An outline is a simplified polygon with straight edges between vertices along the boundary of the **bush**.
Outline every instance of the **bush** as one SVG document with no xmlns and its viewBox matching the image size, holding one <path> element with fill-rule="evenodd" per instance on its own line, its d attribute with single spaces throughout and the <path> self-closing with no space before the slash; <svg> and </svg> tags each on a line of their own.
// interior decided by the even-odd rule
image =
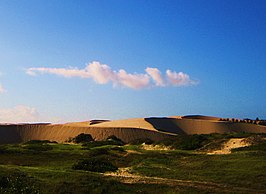
<svg viewBox="0 0 266 194">
<path fill-rule="evenodd" d="M 207 143 L 208 143 L 210 138 L 214 138 L 209 135 L 179 135 L 174 138 L 170 139 L 166 139 L 161 141 L 155 144 L 158 144 L 166 146 L 170 146 L 175 149 L 188 150 L 194 150 L 202 147 Z"/>
<path fill-rule="evenodd" d="M 172 144 L 172 147 L 176 149 L 189 150 L 193 150 L 201 148 L 206 143 L 208 139 L 207 136 L 203 135 L 182 135 L 184 136 L 179 136 L 177 140 Z"/>
<path fill-rule="evenodd" d="M 109 153 L 109 148 L 97 148 L 95 149 L 91 149 L 89 153 L 90 158 L 91 157 L 103 155 L 108 155 Z"/>
<path fill-rule="evenodd" d="M 110 141 L 114 142 L 118 145 L 122 145 L 121 146 L 126 144 L 120 139 L 114 135 L 109 136 L 106 140 L 106 141 Z"/>
<path fill-rule="evenodd" d="M 84 159 L 73 165 L 72 168 L 75 170 L 83 170 L 88 171 L 99 172 L 103 173 L 109 171 L 116 171 L 118 168 L 112 164 L 109 160 L 103 157 L 93 157 L 95 158 Z"/>
<path fill-rule="evenodd" d="M 94 140 L 90 134 L 86 134 L 82 133 L 80 134 L 71 140 L 75 143 L 83 143 L 90 142 L 94 141 Z"/>
</svg>

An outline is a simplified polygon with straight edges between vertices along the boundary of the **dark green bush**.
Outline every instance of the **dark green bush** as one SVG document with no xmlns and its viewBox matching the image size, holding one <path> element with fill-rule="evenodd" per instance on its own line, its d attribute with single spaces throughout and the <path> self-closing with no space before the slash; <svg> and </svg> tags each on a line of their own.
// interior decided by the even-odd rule
<svg viewBox="0 0 266 194">
<path fill-rule="evenodd" d="M 187 150 L 193 150 L 198 149 L 204 146 L 208 141 L 208 137 L 205 135 L 181 135 L 176 138 L 176 140 L 169 146 L 171 146 L 176 149 Z"/>
<path fill-rule="evenodd" d="M 111 163 L 107 158 L 103 157 L 92 157 L 94 158 L 84 159 L 82 160 L 73 165 L 72 168 L 75 170 L 83 170 L 88 171 L 99 172 L 103 173 L 109 171 L 116 171 L 118 168 Z"/>
<path fill-rule="evenodd" d="M 71 140 L 75 143 L 83 143 L 90 142 L 94 141 L 94 140 L 90 134 L 86 134 L 82 133 L 80 134 Z"/>
<path fill-rule="evenodd" d="M 109 153 L 109 148 L 99 148 L 95 149 L 91 149 L 89 153 L 89 156 L 94 157 L 95 156 L 104 155 L 108 155 Z"/>
<path fill-rule="evenodd" d="M 82 144 L 84 150 L 85 149 L 90 149 L 96 147 L 104 146 L 109 145 L 114 145 L 121 146 L 122 144 L 123 143 L 111 140 L 107 140 L 105 141 L 101 141 L 87 142 Z"/>
<path fill-rule="evenodd" d="M 106 140 L 107 141 L 111 141 L 117 144 L 117 145 L 121 145 L 121 146 L 126 144 L 120 139 L 114 135 L 109 136 Z"/>
</svg>

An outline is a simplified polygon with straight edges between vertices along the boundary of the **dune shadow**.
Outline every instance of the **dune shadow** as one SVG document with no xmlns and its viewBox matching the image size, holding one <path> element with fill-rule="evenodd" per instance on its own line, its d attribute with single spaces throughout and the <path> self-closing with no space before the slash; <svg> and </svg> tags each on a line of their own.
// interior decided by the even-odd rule
<svg viewBox="0 0 266 194">
<path fill-rule="evenodd" d="M 152 118 L 145 118 L 145 122 L 146 121 L 152 125 L 153 127 L 159 131 L 172 133 L 177 134 L 187 134 L 177 125 L 176 120 L 175 118 L 169 118 L 165 117 L 161 118 L 156 118 L 150 117 Z"/>
<path fill-rule="evenodd" d="M 19 127 L 16 125 L 0 125 L 0 144 L 18 143 L 20 143 L 22 142 L 22 139 L 20 133 L 19 133 L 17 128 Z"/>
</svg>

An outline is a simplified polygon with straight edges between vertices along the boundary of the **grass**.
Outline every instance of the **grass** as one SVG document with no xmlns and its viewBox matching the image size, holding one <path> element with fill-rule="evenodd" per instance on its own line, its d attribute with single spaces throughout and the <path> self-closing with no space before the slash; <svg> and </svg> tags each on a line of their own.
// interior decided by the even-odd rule
<svg viewBox="0 0 266 194">
<path fill-rule="evenodd" d="M 182 150 L 178 149 L 163 151 L 149 150 L 143 150 L 140 145 L 126 145 L 122 146 L 106 141 L 102 143 L 90 143 L 89 145 L 71 144 L 59 144 L 47 142 L 33 142 L 26 144 L 0 145 L 0 187 L 2 194 L 5 188 L 6 193 L 12 193 L 9 187 L 4 186 L 6 178 L 13 179 L 12 186 L 18 189 L 29 188 L 28 193 L 73 193 L 179 193 L 247 193 L 266 192 L 266 187 L 265 183 L 266 177 L 266 145 L 265 141 L 259 144 L 244 148 L 235 149 L 231 155 L 209 155 L 203 154 L 194 150 Z M 76 170 L 72 168 L 81 161 L 99 161 L 99 159 L 110 162 L 114 167 L 113 169 L 120 168 L 129 168 L 131 173 L 136 176 L 149 177 L 144 181 L 126 182 L 124 178 L 108 176 L 101 173 L 84 170 Z M 206 142 L 210 143 L 212 137 L 214 141 L 227 138 L 223 136 L 218 138 L 213 135 Z M 224 187 L 215 187 L 210 185 L 219 183 Z M 182 181 L 191 181 L 191 184 L 183 184 Z M 208 182 L 204 185 L 200 185 L 196 182 Z M 19 177 L 17 182 L 14 177 Z M 20 177 L 26 177 L 22 181 Z M 182 180 L 180 182 L 175 182 L 175 180 Z"/>
</svg>

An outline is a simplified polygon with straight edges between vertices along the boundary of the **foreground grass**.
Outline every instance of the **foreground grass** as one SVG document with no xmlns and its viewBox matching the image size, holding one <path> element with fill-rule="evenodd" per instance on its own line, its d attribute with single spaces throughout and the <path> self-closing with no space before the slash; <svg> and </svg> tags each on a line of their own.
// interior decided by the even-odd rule
<svg viewBox="0 0 266 194">
<path fill-rule="evenodd" d="M 52 143 L 36 144 L 27 144 L 5 145 L 0 146 L 0 188 L 7 193 L 98 193 L 203 193 L 266 193 L 266 186 L 265 182 L 266 178 L 266 154 L 265 143 L 247 148 L 236 149 L 231 155 L 209 155 L 201 154 L 196 151 L 174 150 L 160 151 L 152 150 L 154 151 L 143 150 L 140 145 L 127 145 L 123 146 L 109 145 L 106 143 L 96 143 L 84 146 L 77 144 L 56 144 Z M 101 158 L 107 160 L 119 168 L 128 168 L 133 177 L 125 177 L 107 176 L 103 173 L 101 173 L 72 169 L 73 165 L 82 159 L 87 159 L 94 157 Z M 126 181 L 126 179 L 134 179 L 135 175 L 139 179 L 132 181 Z M 7 185 L 5 177 L 8 177 L 11 183 Z M 25 190 L 26 187 L 33 190 Z"/>
</svg>

